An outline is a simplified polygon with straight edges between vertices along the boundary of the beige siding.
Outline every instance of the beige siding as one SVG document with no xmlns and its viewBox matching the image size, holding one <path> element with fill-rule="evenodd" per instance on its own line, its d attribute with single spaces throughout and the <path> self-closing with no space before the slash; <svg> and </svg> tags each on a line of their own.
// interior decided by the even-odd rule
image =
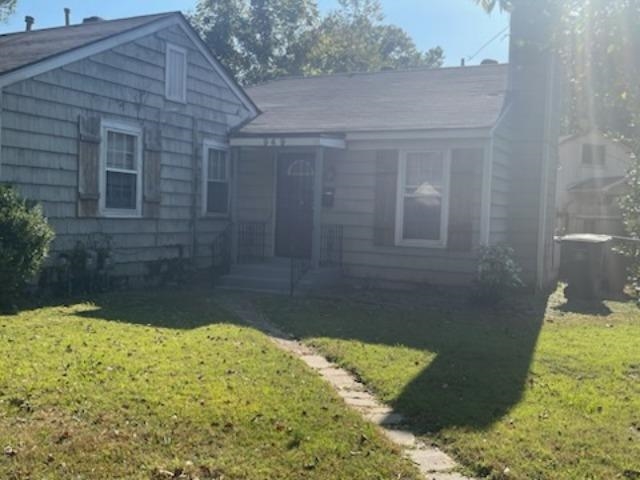
<svg viewBox="0 0 640 480">
<path fill-rule="evenodd" d="M 202 266 L 209 262 L 211 242 L 226 220 L 201 217 L 201 146 L 205 137 L 226 143 L 228 130 L 248 117 L 248 111 L 179 27 L 173 26 L 140 39 L 3 88 L 2 100 L 2 181 L 14 184 L 28 197 L 41 202 L 57 233 L 53 248 L 55 252 L 67 249 L 93 232 L 101 232 L 113 237 L 115 258 L 130 272 L 145 273 L 141 262 L 176 255 L 180 244 L 188 255 L 194 253 Z M 81 114 L 128 122 L 144 127 L 159 121 L 162 133 L 160 217 L 152 219 L 76 218 L 78 118 Z M 167 40 L 188 49 L 187 88 L 187 104 L 166 101 L 164 82 L 165 47 Z M 196 252 L 190 252 L 194 230 L 196 234 Z M 197 222 L 193 222 L 193 211 L 197 212 Z"/>
</svg>

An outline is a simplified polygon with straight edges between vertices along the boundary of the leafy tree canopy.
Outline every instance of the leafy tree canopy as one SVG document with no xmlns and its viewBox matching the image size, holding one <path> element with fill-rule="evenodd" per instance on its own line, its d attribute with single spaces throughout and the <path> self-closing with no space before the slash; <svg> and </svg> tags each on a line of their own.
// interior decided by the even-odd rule
<svg viewBox="0 0 640 480">
<path fill-rule="evenodd" d="M 15 10 L 17 0 L 0 0 L 0 21 L 6 20 Z"/>
<path fill-rule="evenodd" d="M 596 128 L 626 137 L 638 135 L 638 117 L 640 110 L 640 45 L 640 0 L 473 0 L 488 12 L 496 9 L 509 10 L 521 3 L 529 3 L 553 13 L 554 18 L 549 19 L 555 23 L 554 47 L 564 61 L 568 90 L 570 94 L 567 116 L 570 131 L 583 131 Z"/>
<path fill-rule="evenodd" d="M 339 8 L 321 17 L 315 0 L 200 0 L 190 20 L 221 61 L 245 84 L 253 84 L 280 76 L 377 70 L 385 68 L 393 69 L 422 66 L 430 67 L 441 66 L 444 57 L 442 49 L 437 47 L 425 52 L 419 51 L 410 36 L 399 27 L 385 23 L 379 0 L 339 0 Z"/>
</svg>

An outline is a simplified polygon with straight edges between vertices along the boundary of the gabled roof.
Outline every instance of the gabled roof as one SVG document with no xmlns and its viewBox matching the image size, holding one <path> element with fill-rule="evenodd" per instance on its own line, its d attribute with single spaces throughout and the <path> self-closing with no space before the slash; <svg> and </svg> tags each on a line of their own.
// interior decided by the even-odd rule
<svg viewBox="0 0 640 480">
<path fill-rule="evenodd" d="M 503 108 L 507 87 L 507 65 L 484 65 L 480 66 L 379 72 L 373 73 L 343 74 L 310 77 L 284 78 L 247 89 L 248 93 L 263 113 L 237 132 L 241 136 L 280 134 L 319 134 L 357 132 L 489 128 L 495 125 Z"/>
<path fill-rule="evenodd" d="M 13 33 L 0 35 L 0 87 L 44 72 L 117 46 L 171 25 L 176 24 L 180 26 L 226 82 L 231 89 L 251 112 L 256 114 L 258 109 L 228 71 L 217 61 L 196 32 L 192 28 L 180 12 L 169 12 L 112 20 L 102 20 L 74 25 Z"/>
<path fill-rule="evenodd" d="M 172 15 L 172 13 L 161 13 L 163 14 L 150 15 L 107 21 L 99 21 L 74 25 L 66 27 L 59 27 L 0 35 L 0 75 L 21 68 L 39 61 L 110 37 Z"/>
</svg>

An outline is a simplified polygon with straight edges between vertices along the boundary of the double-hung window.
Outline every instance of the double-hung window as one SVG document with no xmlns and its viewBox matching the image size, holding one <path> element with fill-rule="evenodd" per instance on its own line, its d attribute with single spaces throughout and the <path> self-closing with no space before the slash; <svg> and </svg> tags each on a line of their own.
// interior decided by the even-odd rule
<svg viewBox="0 0 640 480">
<path fill-rule="evenodd" d="M 108 122 L 103 122 L 102 129 L 100 192 L 100 205 L 102 213 L 108 216 L 139 216 L 141 212 L 142 162 L 142 132 L 139 128 L 121 124 Z"/>
<path fill-rule="evenodd" d="M 585 165 L 598 166 L 602 166 L 605 164 L 606 156 L 606 149 L 605 145 L 583 144 L 582 147 L 582 163 Z"/>
<path fill-rule="evenodd" d="M 398 192 L 396 218 L 396 244 L 405 246 L 444 247 L 446 243 L 446 236 L 448 217 L 448 197 L 450 169 L 450 161 L 448 152 L 442 151 L 409 151 L 401 152 L 398 179 Z"/>
<path fill-rule="evenodd" d="M 168 100 L 179 102 L 186 102 L 186 89 L 187 67 L 187 53 L 186 49 L 171 44 L 167 44 L 166 49 L 165 74 L 165 95 Z"/>
<path fill-rule="evenodd" d="M 227 149 L 222 145 L 211 143 L 205 143 L 204 149 L 203 168 L 203 177 L 204 181 L 203 190 L 203 214 L 225 215 L 228 214 L 229 206 L 230 180 L 230 165 Z"/>
</svg>

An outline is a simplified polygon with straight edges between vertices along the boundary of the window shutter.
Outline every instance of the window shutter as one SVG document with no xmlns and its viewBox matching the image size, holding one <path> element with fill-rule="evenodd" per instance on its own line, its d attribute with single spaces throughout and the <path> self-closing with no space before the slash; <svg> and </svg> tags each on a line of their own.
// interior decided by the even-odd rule
<svg viewBox="0 0 640 480">
<path fill-rule="evenodd" d="M 95 117 L 80 115 L 78 121 L 79 134 L 78 155 L 78 202 L 77 211 L 78 217 L 94 217 L 98 216 L 100 195 L 99 191 L 100 145 L 100 128 L 101 122 L 99 117 Z"/>
<path fill-rule="evenodd" d="M 144 136 L 143 177 L 143 213 L 144 217 L 153 218 L 159 217 L 160 213 L 161 191 L 160 184 L 161 162 L 161 130 L 157 127 L 150 127 L 145 129 Z"/>
<path fill-rule="evenodd" d="M 398 164 L 398 150 L 381 150 L 377 152 L 376 165 L 375 190 L 374 231 L 374 244 L 380 246 L 393 246 L 395 243 L 395 228 Z"/>
<path fill-rule="evenodd" d="M 475 199 L 477 192 L 477 186 L 483 160 L 483 149 L 456 149 L 452 152 L 449 205 L 448 249 L 454 251 L 468 251 L 472 250 L 473 224 L 473 211 L 477 203 Z"/>
</svg>

